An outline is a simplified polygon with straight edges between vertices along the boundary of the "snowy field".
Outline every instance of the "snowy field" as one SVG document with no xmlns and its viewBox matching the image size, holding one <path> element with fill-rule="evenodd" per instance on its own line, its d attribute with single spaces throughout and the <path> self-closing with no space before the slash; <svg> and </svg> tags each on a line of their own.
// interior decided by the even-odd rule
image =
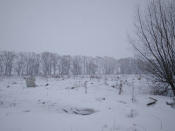
<svg viewBox="0 0 175 131">
<path fill-rule="evenodd" d="M 158 96 L 152 96 L 148 94 L 150 87 L 147 80 L 142 77 L 140 81 L 136 75 L 124 75 L 122 76 L 111 76 L 104 80 L 104 78 L 100 79 L 78 78 L 61 79 L 49 78 L 50 79 L 38 77 L 36 80 L 37 87 L 33 88 L 27 88 L 24 78 L 0 78 L 0 131 L 175 131 L 175 109 L 165 104 L 172 99 L 168 97 Z M 158 100 L 156 104 L 149 106 L 146 105 L 152 100 L 148 98 L 151 97 Z M 121 79 L 122 81 L 122 92 L 119 96 L 119 89 Z M 133 86 L 134 88 L 134 96 L 136 101 L 132 103 Z M 87 81 L 87 93 L 85 93 L 85 81 Z"/>
</svg>

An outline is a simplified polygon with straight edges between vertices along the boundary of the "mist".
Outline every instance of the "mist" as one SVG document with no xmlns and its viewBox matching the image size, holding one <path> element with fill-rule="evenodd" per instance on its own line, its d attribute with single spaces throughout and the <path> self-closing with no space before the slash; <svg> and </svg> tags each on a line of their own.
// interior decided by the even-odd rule
<svg viewBox="0 0 175 131">
<path fill-rule="evenodd" d="M 134 19 L 135 7 L 143 3 L 143 1 L 135 0 L 108 0 L 73 0 L 32 0 L 28 1 L 24 0 L 1 0 L 0 3 L 0 49 L 3 50 L 14 51 L 41 52 L 48 51 L 60 54 L 76 55 L 97 56 L 111 56 L 117 58 L 121 58 L 125 57 L 134 56 L 127 38 L 127 33 L 132 32 L 133 30 L 133 23 Z"/>
</svg>

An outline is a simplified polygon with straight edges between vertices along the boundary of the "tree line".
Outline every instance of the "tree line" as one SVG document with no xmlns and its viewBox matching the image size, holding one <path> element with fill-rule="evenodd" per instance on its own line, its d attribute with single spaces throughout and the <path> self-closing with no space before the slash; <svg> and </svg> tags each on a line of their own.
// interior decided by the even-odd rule
<svg viewBox="0 0 175 131">
<path fill-rule="evenodd" d="M 14 75 L 21 76 L 54 76 L 75 75 L 73 76 L 82 75 L 104 75 L 125 74 L 130 74 L 141 73 L 140 69 L 138 67 L 138 60 L 133 58 L 125 58 L 117 60 L 117 59 L 110 57 L 98 57 L 78 56 L 62 55 L 62 56 L 58 54 L 49 52 L 36 53 L 30 52 L 20 52 L 4 51 L 0 51 L 0 75 L 3 76 L 10 76 Z"/>
</svg>

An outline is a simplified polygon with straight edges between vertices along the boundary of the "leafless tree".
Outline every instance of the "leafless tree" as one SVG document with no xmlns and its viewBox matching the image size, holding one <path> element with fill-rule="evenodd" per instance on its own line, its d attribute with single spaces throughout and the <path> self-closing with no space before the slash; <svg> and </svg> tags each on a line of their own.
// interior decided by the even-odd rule
<svg viewBox="0 0 175 131">
<path fill-rule="evenodd" d="M 134 47 L 142 56 L 149 64 L 148 65 L 147 71 L 154 75 L 154 76 L 158 82 L 162 82 L 170 85 L 170 86 L 173 91 L 173 92 L 175 96 L 175 1 L 173 0 L 169 0 L 165 1 L 161 0 L 151 0 L 148 4 L 146 10 L 142 11 L 139 8 L 137 14 L 136 33 L 136 39 L 134 43 L 132 43 Z"/>
<path fill-rule="evenodd" d="M 69 56 L 62 56 L 60 63 L 60 67 L 59 65 L 60 69 L 59 68 L 60 71 L 60 75 L 69 75 L 70 69 L 70 65 L 71 57 Z"/>
<path fill-rule="evenodd" d="M 4 73 L 3 58 L 3 54 L 0 52 L 0 75 L 3 75 Z"/>
<path fill-rule="evenodd" d="M 88 75 L 95 75 L 97 70 L 97 66 L 93 60 L 90 60 L 87 66 Z"/>
<path fill-rule="evenodd" d="M 4 75 L 9 76 L 11 76 L 13 67 L 13 64 L 15 56 L 14 52 L 8 51 L 4 51 L 2 55 L 2 61 L 4 65 Z"/>
<path fill-rule="evenodd" d="M 73 56 L 72 63 L 72 67 L 73 65 L 72 70 L 73 75 L 81 75 L 82 73 L 81 59 L 79 56 L 75 56 L 74 58 Z"/>
<path fill-rule="evenodd" d="M 47 52 L 40 53 L 24 52 L 17 53 L 15 52 L 4 51 L 0 51 L 0 75 L 11 75 L 26 76 L 34 76 L 38 75 L 47 76 L 68 75 L 89 75 L 93 76 L 98 75 L 106 75 L 115 74 L 118 72 L 121 73 L 134 73 L 135 68 L 134 70 L 135 65 L 133 63 L 135 62 L 134 59 L 118 60 L 114 58 L 110 57 L 99 57 L 77 56 L 61 56 L 55 53 Z M 119 65 L 121 70 L 120 72 L 119 71 Z"/>
<path fill-rule="evenodd" d="M 115 73 L 115 69 L 116 63 L 115 59 L 111 57 L 104 57 L 104 64 L 105 74 L 114 74 Z"/>
<path fill-rule="evenodd" d="M 54 53 L 52 53 L 50 57 L 51 57 L 51 61 L 52 75 L 54 75 L 55 77 L 57 70 L 57 68 L 59 60 L 60 59 L 58 55 Z"/>
<path fill-rule="evenodd" d="M 52 68 L 51 63 L 51 53 L 49 52 L 43 52 L 41 55 L 41 57 L 42 69 L 44 76 L 51 75 L 51 66 Z"/>
<path fill-rule="evenodd" d="M 140 72 L 140 68 L 139 70 L 138 65 L 141 64 L 137 62 L 139 62 L 138 59 L 130 58 L 120 58 L 122 59 L 118 60 L 118 62 L 120 69 L 120 73 L 123 74 L 136 74 Z"/>
<path fill-rule="evenodd" d="M 33 76 L 35 76 L 39 74 L 39 71 L 40 59 L 39 55 L 34 53 L 28 53 L 26 59 L 26 75 Z"/>
<path fill-rule="evenodd" d="M 15 70 L 18 76 L 24 75 L 25 73 L 25 68 L 26 64 L 25 63 L 26 57 L 25 53 L 20 53 L 16 54 L 15 66 Z"/>
</svg>

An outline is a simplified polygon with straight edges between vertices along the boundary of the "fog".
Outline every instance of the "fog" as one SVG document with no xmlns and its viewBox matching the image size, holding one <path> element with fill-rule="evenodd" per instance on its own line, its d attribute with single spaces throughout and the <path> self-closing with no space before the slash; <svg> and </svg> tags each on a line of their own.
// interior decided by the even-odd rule
<svg viewBox="0 0 175 131">
<path fill-rule="evenodd" d="M 21 51 L 40 52 L 47 51 L 54 52 L 60 54 L 80 55 L 95 56 L 111 56 L 116 58 L 120 58 L 124 57 L 133 56 L 132 50 L 127 38 L 127 33 L 133 32 L 133 25 L 134 17 L 136 6 L 140 5 L 144 1 L 134 0 L 46 0 L 14 0 L 0 0 L 0 50 Z"/>
</svg>

